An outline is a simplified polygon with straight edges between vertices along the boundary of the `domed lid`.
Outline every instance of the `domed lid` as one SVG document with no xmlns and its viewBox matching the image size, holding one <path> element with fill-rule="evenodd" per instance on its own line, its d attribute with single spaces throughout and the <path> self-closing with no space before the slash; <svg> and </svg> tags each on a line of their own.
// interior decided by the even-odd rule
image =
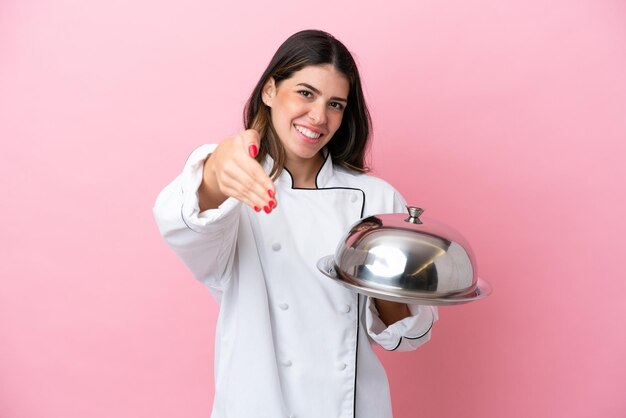
<svg viewBox="0 0 626 418">
<path fill-rule="evenodd" d="M 490 284 L 477 277 L 475 257 L 468 243 L 457 231 L 442 223 L 422 217 L 423 209 L 407 205 L 409 216 L 397 213 L 376 215 L 365 218 L 354 224 L 341 240 L 333 256 L 328 256 L 319 260 L 318 267 L 324 274 L 352 290 L 382 299 L 410 303 L 434 304 L 438 305 L 464 303 L 483 298 L 491 292 Z"/>
</svg>

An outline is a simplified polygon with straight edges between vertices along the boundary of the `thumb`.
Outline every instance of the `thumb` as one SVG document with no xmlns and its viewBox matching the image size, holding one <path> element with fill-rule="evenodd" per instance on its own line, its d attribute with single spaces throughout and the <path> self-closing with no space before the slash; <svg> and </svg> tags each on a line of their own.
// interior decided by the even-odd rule
<svg viewBox="0 0 626 418">
<path fill-rule="evenodd" d="M 260 135 L 256 130 L 252 129 L 248 129 L 242 133 L 242 137 L 245 147 L 248 151 L 249 157 L 255 158 L 258 154 L 260 143 Z"/>
</svg>

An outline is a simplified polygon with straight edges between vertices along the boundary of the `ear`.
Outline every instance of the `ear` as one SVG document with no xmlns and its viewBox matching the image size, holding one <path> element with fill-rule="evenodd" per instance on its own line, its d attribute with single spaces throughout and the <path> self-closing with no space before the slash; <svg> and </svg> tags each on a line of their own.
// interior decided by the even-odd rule
<svg viewBox="0 0 626 418">
<path fill-rule="evenodd" d="M 276 87 L 274 78 L 270 77 L 263 87 L 262 92 L 262 100 L 268 107 L 272 107 L 273 102 L 276 92 Z"/>
</svg>

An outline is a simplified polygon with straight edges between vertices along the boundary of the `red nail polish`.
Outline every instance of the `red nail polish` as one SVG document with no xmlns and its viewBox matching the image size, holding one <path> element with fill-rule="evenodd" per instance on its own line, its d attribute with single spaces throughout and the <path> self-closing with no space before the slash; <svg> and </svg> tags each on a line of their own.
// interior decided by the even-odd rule
<svg viewBox="0 0 626 418">
<path fill-rule="evenodd" d="M 274 192 L 270 189 L 268 189 L 268 194 L 270 198 L 273 198 L 274 196 Z"/>
<path fill-rule="evenodd" d="M 254 158 L 255 157 L 256 157 L 258 153 L 258 149 L 256 145 L 252 144 L 253 145 L 250 145 L 248 149 L 249 151 L 249 155 Z"/>
<path fill-rule="evenodd" d="M 269 203 L 269 207 L 272 208 L 277 204 L 273 201 L 275 200 L 270 200 Z"/>
<path fill-rule="evenodd" d="M 269 215 L 270 211 L 270 208 L 268 206 L 264 206 L 263 209 L 265 212 L 266 213 L 268 213 Z"/>
<path fill-rule="evenodd" d="M 261 209 L 259 207 L 255 206 L 254 205 L 254 209 L 256 212 L 260 212 Z"/>
</svg>

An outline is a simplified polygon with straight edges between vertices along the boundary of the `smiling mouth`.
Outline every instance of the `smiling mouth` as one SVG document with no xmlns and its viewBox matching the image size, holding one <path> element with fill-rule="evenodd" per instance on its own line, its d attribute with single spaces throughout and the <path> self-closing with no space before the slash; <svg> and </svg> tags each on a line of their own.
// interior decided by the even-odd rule
<svg viewBox="0 0 626 418">
<path fill-rule="evenodd" d="M 307 128 L 298 125 L 294 125 L 295 129 L 307 138 L 312 140 L 316 140 L 320 138 L 320 137 L 324 134 L 315 132 Z"/>
</svg>

